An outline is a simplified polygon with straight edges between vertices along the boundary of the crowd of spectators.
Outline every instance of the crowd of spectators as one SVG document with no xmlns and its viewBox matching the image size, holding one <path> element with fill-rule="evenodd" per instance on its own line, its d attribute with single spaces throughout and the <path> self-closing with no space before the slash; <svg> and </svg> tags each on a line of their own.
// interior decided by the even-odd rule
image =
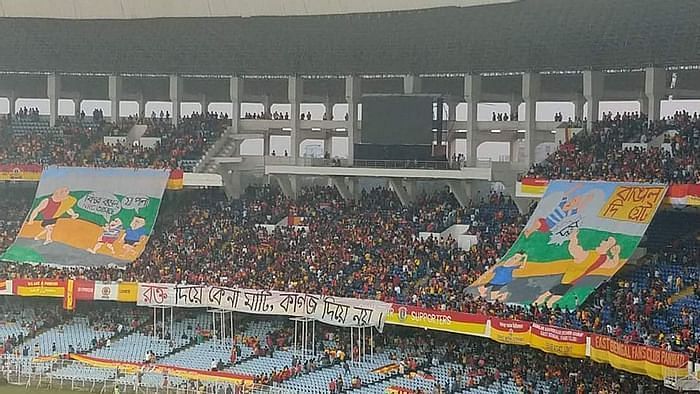
<svg viewBox="0 0 700 394">
<path fill-rule="evenodd" d="M 644 275 L 621 275 L 597 289 L 576 311 L 507 305 L 497 301 L 489 302 L 467 292 L 467 287 L 501 257 L 520 233 L 529 215 L 519 213 L 510 197 L 494 192 L 477 198 L 463 209 L 448 191 L 439 191 L 420 197 L 414 205 L 403 207 L 394 193 L 383 187 L 365 191 L 356 202 L 345 202 L 332 187 L 305 188 L 294 201 L 267 187 L 251 189 L 244 199 L 228 202 L 218 190 L 180 196 L 181 201 L 165 207 L 147 248 L 138 260 L 123 270 L 112 268 L 81 269 L 5 263 L 0 266 L 0 278 L 74 276 L 97 280 L 124 280 L 199 283 L 266 289 L 275 289 L 376 299 L 437 309 L 446 309 L 520 319 L 606 334 L 632 341 L 688 353 L 699 360 L 698 310 L 683 310 L 679 315 L 671 312 L 674 294 L 689 287 L 698 293 L 697 253 L 661 254 L 651 267 L 664 263 L 684 267 L 684 274 L 669 279 L 653 268 Z M 590 133 L 579 133 L 544 162 L 533 167 L 527 175 L 549 178 L 700 183 L 700 117 L 679 111 L 673 118 L 651 124 L 642 114 L 607 114 Z M 202 150 L 208 137 L 203 131 L 225 125 L 220 116 L 199 115 L 186 118 L 176 130 L 158 120 L 162 142 L 157 149 L 120 145 L 108 146 L 98 141 L 99 132 L 77 126 L 60 135 L 29 134 L 9 136 L 9 144 L 0 145 L 0 163 L 24 163 L 115 166 L 176 166 L 179 159 Z M 1 211 L 8 213 L 0 218 L 0 251 L 6 247 L 14 236 L 32 199 L 12 197 L 0 199 Z M 453 224 L 469 224 L 469 231 L 479 242 L 464 251 L 453 238 L 417 237 L 420 231 L 439 233 Z M 669 148 L 622 149 L 622 142 L 650 141 L 663 134 Z M 285 217 L 292 226 L 278 226 L 271 232 L 257 224 L 276 224 Z"/>
<path fill-rule="evenodd" d="M 14 116 L 15 119 L 34 121 L 38 121 L 40 116 L 39 113 L 39 109 L 34 107 L 35 108 L 31 108 L 25 107 L 20 108 Z"/>
<path fill-rule="evenodd" d="M 517 109 L 510 113 L 500 113 L 492 112 L 492 121 L 518 121 L 518 113 Z"/>
<path fill-rule="evenodd" d="M 85 270 L 56 268 L 7 263 L 0 267 L 2 278 L 30 277 L 78 276 L 96 280 L 115 280 L 200 283 L 261 289 L 274 289 L 378 299 L 436 309 L 446 309 L 526 320 L 624 337 L 629 340 L 700 355 L 693 323 L 698 321 L 697 311 L 684 320 L 667 325 L 676 315 L 667 313 L 670 296 L 681 289 L 653 281 L 642 284 L 640 279 L 622 276 L 603 286 L 576 311 L 508 305 L 498 302 L 489 302 L 467 291 L 468 286 L 496 262 L 516 239 L 526 222 L 527 215 L 520 214 L 509 197 L 493 192 L 476 200 L 468 208 L 461 208 L 446 190 L 422 197 L 415 206 L 403 207 L 394 193 L 384 187 L 365 191 L 356 202 L 345 202 L 332 187 L 304 188 L 297 200 L 288 199 L 268 187 L 251 189 L 244 199 L 227 202 L 219 190 L 179 195 L 180 202 L 165 203 L 154 233 L 141 257 L 126 269 L 104 268 Z M 455 223 L 469 224 L 469 231 L 479 242 L 464 251 L 453 238 L 417 237 L 420 231 L 440 232 Z M 684 277 L 684 287 L 696 285 L 697 278 L 689 274 Z M 674 260 L 668 257 L 668 263 L 692 265 L 697 259 Z M 275 224 L 281 221 L 289 226 L 281 225 L 270 231 L 257 224 Z"/>
<path fill-rule="evenodd" d="M 585 359 L 575 359 L 561 357 L 518 346 L 506 345 L 467 336 L 459 336 L 434 332 L 417 334 L 414 330 L 396 329 L 391 331 L 380 339 L 383 348 L 398 349 L 406 361 L 401 362 L 407 366 L 407 372 L 423 372 L 425 376 L 431 376 L 431 370 L 438 365 L 449 363 L 447 383 L 441 387 L 437 382 L 432 393 L 456 393 L 468 388 L 488 387 L 502 391 L 505 385 L 514 383 L 520 393 L 536 393 L 541 392 L 574 394 L 585 393 L 610 394 L 664 392 L 663 384 L 642 376 L 623 373 L 608 366 Z M 418 364 L 410 364 L 411 359 L 418 360 Z"/>
<path fill-rule="evenodd" d="M 627 181 L 675 183 L 700 183 L 700 118 L 697 113 L 692 114 L 680 110 L 672 117 L 656 122 L 651 122 L 641 113 L 606 114 L 602 120 L 596 123 L 591 132 L 583 131 L 577 134 L 542 162 L 534 165 L 527 173 L 526 177 L 556 179 Z M 623 143 L 643 143 L 646 147 L 634 144 L 623 147 Z M 651 144 L 659 136 L 663 136 L 661 143 Z"/>
<path fill-rule="evenodd" d="M 254 112 L 246 112 L 243 117 L 243 119 L 250 120 L 289 120 L 290 118 L 289 112 L 273 111 L 275 112 L 267 112 L 261 111 L 260 113 Z M 300 113 L 300 120 L 318 120 L 316 119 L 312 119 L 312 115 L 310 111 L 305 112 L 307 113 Z M 322 120 L 334 120 L 332 113 L 328 112 L 324 112 L 322 116 Z M 346 113 L 345 118 L 347 122 L 348 116 Z"/>
<path fill-rule="evenodd" d="M 178 126 L 174 127 L 168 122 L 158 119 L 145 121 L 148 127 L 145 135 L 157 136 L 158 140 L 151 148 L 139 143 L 116 142 L 112 143 L 105 142 L 104 136 L 112 134 L 121 128 L 131 127 L 128 119 L 121 125 L 101 123 L 96 127 L 86 127 L 80 122 L 67 119 L 60 123 L 62 133 L 14 133 L 8 128 L 0 132 L 0 137 L 4 142 L 0 147 L 0 164 L 29 164 L 74 166 L 180 168 L 184 160 L 195 161 L 200 159 L 209 147 L 223 132 L 227 123 L 226 115 L 212 113 L 203 114 L 194 113 L 190 116 L 183 117 Z"/>
</svg>

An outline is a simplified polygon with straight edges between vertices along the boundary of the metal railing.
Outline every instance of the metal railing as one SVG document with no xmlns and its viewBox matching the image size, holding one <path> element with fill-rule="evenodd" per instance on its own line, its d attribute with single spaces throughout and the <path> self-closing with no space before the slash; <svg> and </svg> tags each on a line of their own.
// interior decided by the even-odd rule
<svg viewBox="0 0 700 394">
<path fill-rule="evenodd" d="M 380 169 L 415 169 L 438 170 L 459 170 L 463 168 L 473 167 L 482 168 L 490 168 L 491 164 L 491 160 L 478 159 L 475 164 L 470 166 L 464 163 L 445 161 L 428 161 L 406 160 L 357 160 L 351 161 L 346 159 L 306 158 L 302 157 L 298 158 L 273 156 L 264 157 L 264 165 L 286 165 L 303 166 L 336 167 L 371 168 Z"/>
<path fill-rule="evenodd" d="M 296 391 L 273 386 L 257 384 L 237 385 L 233 383 L 202 379 L 198 380 L 188 380 L 173 376 L 161 375 L 164 379 L 159 379 L 160 383 L 148 382 L 137 382 L 137 375 L 133 372 L 113 370 L 120 377 L 100 377 L 90 376 L 90 369 L 109 371 L 109 368 L 90 367 L 76 361 L 60 359 L 41 362 L 32 361 L 32 357 L 19 357 L 5 354 L 0 361 L 0 393 L 4 384 L 23 387 L 27 389 L 65 390 L 78 391 L 106 394 L 118 393 L 139 394 L 216 394 L 221 393 L 248 394 L 296 394 Z M 72 365 L 79 367 L 83 372 L 78 376 L 66 377 L 58 372 Z"/>
</svg>

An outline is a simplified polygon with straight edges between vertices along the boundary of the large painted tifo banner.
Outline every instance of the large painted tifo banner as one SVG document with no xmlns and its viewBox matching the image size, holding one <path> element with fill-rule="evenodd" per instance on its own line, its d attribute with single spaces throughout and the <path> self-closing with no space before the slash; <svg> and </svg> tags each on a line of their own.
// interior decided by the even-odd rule
<svg viewBox="0 0 700 394">
<path fill-rule="evenodd" d="M 32 207 L 13 245 L 1 256 L 0 260 L 16 262 L 39 263 L 63 266 L 84 266 L 88 267 L 112 265 L 123 266 L 137 258 L 143 251 L 154 225 L 169 176 L 169 170 L 138 169 L 49 167 L 43 171 Z"/>
<path fill-rule="evenodd" d="M 160 283 L 138 283 L 137 305 L 151 307 L 199 307 L 219 309 L 229 311 L 258 314 L 292 316 L 310 318 L 327 324 L 346 327 L 375 327 L 381 332 L 392 305 L 379 301 L 267 290 L 255 290 L 197 285 L 180 285 Z"/>
<path fill-rule="evenodd" d="M 470 286 L 469 291 L 490 300 L 523 304 L 545 304 L 571 310 L 577 307 L 601 284 L 613 276 L 625 263 L 637 247 L 650 222 L 666 193 L 666 185 L 611 182 L 551 181 L 546 191 L 524 230 L 505 256 Z"/>
</svg>

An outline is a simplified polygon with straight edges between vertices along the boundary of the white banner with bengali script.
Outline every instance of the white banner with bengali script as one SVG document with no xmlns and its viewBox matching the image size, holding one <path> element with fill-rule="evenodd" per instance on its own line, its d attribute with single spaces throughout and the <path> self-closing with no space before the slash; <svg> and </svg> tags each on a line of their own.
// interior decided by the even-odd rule
<svg viewBox="0 0 700 394">
<path fill-rule="evenodd" d="M 280 315 L 310 318 L 327 324 L 346 327 L 375 327 L 381 332 L 391 304 L 379 301 L 268 290 L 255 290 L 199 285 L 183 285 L 152 283 L 138 283 L 137 305 L 151 307 L 193 307 L 212 308 L 245 313 L 272 315 Z"/>
</svg>

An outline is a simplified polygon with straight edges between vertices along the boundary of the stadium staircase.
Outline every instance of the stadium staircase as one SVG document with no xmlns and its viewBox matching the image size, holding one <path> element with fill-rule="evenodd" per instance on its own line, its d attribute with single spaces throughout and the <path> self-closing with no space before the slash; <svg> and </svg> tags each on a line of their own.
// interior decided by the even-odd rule
<svg viewBox="0 0 700 394">
<path fill-rule="evenodd" d="M 239 134 L 234 132 L 232 126 L 229 126 L 222 134 L 215 143 L 211 145 L 204 155 L 195 167 L 194 172 L 216 173 L 218 169 L 218 163 L 217 158 L 240 157 L 240 145 L 244 140 L 254 138 L 259 138 L 263 136 L 259 133 L 247 134 Z"/>
<path fill-rule="evenodd" d="M 670 297 L 670 302 L 673 304 L 687 297 L 689 297 L 693 295 L 694 290 L 692 286 L 688 286 L 683 289 Z M 700 310 L 700 305 L 699 308 Z"/>
<path fill-rule="evenodd" d="M 142 137 L 143 137 L 147 130 L 147 125 L 136 124 L 131 127 L 131 128 L 127 134 L 127 142 L 130 144 L 138 140 Z"/>
</svg>

